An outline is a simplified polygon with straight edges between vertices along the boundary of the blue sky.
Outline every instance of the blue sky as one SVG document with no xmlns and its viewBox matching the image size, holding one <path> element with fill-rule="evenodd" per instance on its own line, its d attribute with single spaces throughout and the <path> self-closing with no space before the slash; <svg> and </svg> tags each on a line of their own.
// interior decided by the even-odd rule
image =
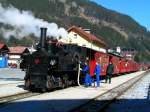
<svg viewBox="0 0 150 112">
<path fill-rule="evenodd" d="M 150 0 L 90 0 L 96 2 L 101 5 L 105 7 L 106 8 L 117 11 L 118 12 L 129 15 L 130 16 L 140 24 L 145 27 L 150 31 Z"/>
</svg>

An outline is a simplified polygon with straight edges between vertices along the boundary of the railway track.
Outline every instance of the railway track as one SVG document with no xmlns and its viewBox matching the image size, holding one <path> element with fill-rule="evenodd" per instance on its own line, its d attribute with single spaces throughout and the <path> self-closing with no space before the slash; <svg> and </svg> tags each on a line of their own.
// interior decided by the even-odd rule
<svg viewBox="0 0 150 112">
<path fill-rule="evenodd" d="M 144 72 L 146 73 L 141 74 L 141 75 L 134 78 L 114 88 L 90 100 L 86 103 L 75 108 L 69 111 L 72 112 L 105 112 L 105 109 L 120 96 L 130 88 L 137 82 L 141 79 L 148 74 L 149 71 Z"/>
<path fill-rule="evenodd" d="M 13 101 L 26 98 L 29 97 L 40 95 L 42 93 L 35 93 L 27 91 L 25 92 L 19 93 L 7 96 L 1 97 L 0 98 L 0 106 L 5 105 Z"/>
</svg>

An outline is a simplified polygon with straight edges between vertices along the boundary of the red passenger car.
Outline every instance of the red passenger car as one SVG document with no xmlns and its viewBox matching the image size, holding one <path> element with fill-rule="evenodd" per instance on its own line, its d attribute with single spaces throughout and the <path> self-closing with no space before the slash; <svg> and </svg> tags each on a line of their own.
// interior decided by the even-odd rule
<svg viewBox="0 0 150 112">
<path fill-rule="evenodd" d="M 109 61 L 113 61 L 112 62 L 114 65 L 114 74 L 117 75 L 127 73 L 138 71 L 140 69 L 140 65 L 134 61 L 132 60 L 128 60 L 123 57 L 122 57 L 118 55 L 111 54 L 99 52 L 96 52 L 95 55 L 95 63 L 98 59 L 100 60 L 101 70 L 101 76 L 105 76 L 106 75 L 106 71 Z M 145 69 L 148 67 L 144 66 L 142 67 Z"/>
</svg>

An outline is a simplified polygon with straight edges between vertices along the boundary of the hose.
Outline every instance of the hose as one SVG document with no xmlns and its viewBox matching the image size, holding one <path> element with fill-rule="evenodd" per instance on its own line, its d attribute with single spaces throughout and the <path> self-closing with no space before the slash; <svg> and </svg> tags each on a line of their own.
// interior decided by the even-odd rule
<svg viewBox="0 0 150 112">
<path fill-rule="evenodd" d="M 78 65 L 78 75 L 77 80 L 78 86 L 81 86 L 80 81 L 80 62 Z"/>
</svg>

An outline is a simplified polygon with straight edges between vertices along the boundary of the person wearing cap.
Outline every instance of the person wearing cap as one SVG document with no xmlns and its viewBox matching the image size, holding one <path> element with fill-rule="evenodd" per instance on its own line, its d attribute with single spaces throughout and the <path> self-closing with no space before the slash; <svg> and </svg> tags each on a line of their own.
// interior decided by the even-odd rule
<svg viewBox="0 0 150 112">
<path fill-rule="evenodd" d="M 108 78 L 109 80 L 109 85 L 111 82 L 111 78 L 114 71 L 114 66 L 112 62 L 113 61 L 110 61 L 107 67 L 106 71 L 106 75 L 105 82 L 107 83 Z"/>
</svg>

